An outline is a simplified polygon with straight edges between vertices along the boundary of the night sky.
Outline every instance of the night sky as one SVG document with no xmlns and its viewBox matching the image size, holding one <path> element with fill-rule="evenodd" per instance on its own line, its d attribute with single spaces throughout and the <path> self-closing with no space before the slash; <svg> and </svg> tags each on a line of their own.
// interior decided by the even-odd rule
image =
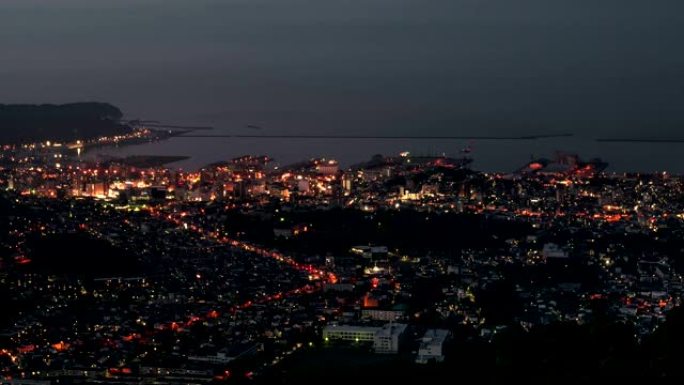
<svg viewBox="0 0 684 385">
<path fill-rule="evenodd" d="M 112 102 L 130 116 L 178 123 L 211 124 L 228 129 L 244 129 L 246 124 L 259 124 L 269 134 L 309 133 L 440 134 L 509 134 L 574 132 L 580 135 L 684 136 L 678 132 L 684 125 L 684 2 L 680 0 L 635 1 L 631 0 L 113 0 L 1 0 L 0 5 L 0 103 L 70 102 L 94 100 Z"/>
</svg>

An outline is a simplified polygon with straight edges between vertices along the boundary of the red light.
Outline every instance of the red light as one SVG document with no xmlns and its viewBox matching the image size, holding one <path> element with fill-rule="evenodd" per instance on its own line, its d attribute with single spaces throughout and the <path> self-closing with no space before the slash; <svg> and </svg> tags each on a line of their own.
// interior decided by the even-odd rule
<svg viewBox="0 0 684 385">
<path fill-rule="evenodd" d="M 133 333 L 126 336 L 122 337 L 122 340 L 126 342 L 130 342 L 137 339 L 140 339 L 141 336 L 140 335 L 136 333 Z"/>
<path fill-rule="evenodd" d="M 31 352 L 35 350 L 36 346 L 34 345 L 24 345 L 26 346 L 22 346 L 17 349 L 18 352 L 23 354 Z"/>
<path fill-rule="evenodd" d="M 21 256 L 15 257 L 15 259 L 17 264 L 23 265 L 31 263 L 32 261 L 31 259 Z"/>
</svg>

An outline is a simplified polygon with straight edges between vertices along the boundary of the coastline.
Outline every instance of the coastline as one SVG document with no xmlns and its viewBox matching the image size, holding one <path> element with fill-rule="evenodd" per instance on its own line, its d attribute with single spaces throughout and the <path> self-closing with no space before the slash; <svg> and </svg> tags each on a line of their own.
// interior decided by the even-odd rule
<svg viewBox="0 0 684 385">
<path fill-rule="evenodd" d="M 190 159 L 192 156 L 178 155 L 133 155 L 119 156 L 95 153 L 92 153 L 93 150 L 100 150 L 110 148 L 122 148 L 131 146 L 142 145 L 164 141 L 174 137 L 179 136 L 191 130 L 180 130 L 176 131 L 166 130 L 149 130 L 153 133 L 153 137 L 135 137 L 122 140 L 115 143 L 84 143 L 81 148 L 83 155 L 87 158 L 95 159 L 110 158 L 108 160 L 115 160 L 120 161 L 130 166 L 143 168 L 148 167 L 160 167 L 172 163 Z"/>
<path fill-rule="evenodd" d="M 169 139 L 176 136 L 180 136 L 185 133 L 190 132 L 189 130 L 181 131 L 151 130 L 150 131 L 155 135 L 151 137 L 137 137 L 124 139 L 113 143 L 102 143 L 100 142 L 84 143 L 81 148 L 85 154 L 88 150 L 111 147 L 122 147 L 150 143 Z"/>
</svg>

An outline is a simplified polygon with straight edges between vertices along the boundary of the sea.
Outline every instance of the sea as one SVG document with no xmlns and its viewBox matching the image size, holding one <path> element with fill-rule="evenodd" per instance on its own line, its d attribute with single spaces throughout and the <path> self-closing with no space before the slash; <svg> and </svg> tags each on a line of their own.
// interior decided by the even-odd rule
<svg viewBox="0 0 684 385">
<path fill-rule="evenodd" d="M 470 156 L 473 160 L 472 169 L 487 172 L 511 172 L 533 159 L 554 157 L 557 152 L 574 153 L 584 160 L 599 158 L 609 164 L 606 171 L 618 173 L 629 172 L 651 173 L 664 171 L 675 174 L 684 174 L 684 142 L 639 142 L 599 141 L 595 138 L 580 136 L 516 139 L 448 139 L 384 138 L 327 138 L 185 137 L 179 136 L 164 140 L 142 144 L 97 148 L 89 151 L 84 155 L 92 160 L 103 155 L 122 157 L 130 155 L 159 155 L 188 156 L 185 160 L 168 164 L 169 168 L 195 170 L 214 162 L 227 160 L 244 155 L 266 155 L 273 158 L 279 165 L 286 165 L 312 158 L 336 159 L 344 167 L 368 160 L 375 154 L 394 155 L 407 151 L 414 155 L 441 155 L 453 157 Z"/>
<path fill-rule="evenodd" d="M 267 154 L 284 164 L 311 157 L 331 157 L 348 166 L 376 154 L 394 154 L 404 151 L 421 154 L 460 156 L 462 148 L 472 147 L 473 169 L 509 172 L 534 157 L 552 157 L 555 151 L 577 152 L 582 158 L 601 157 L 610 164 L 609 171 L 684 171 L 683 144 L 596 142 L 596 137 L 647 138 L 684 138 L 684 49 L 684 0 L 652 2 L 640 0 L 362 0 L 0 0 L 0 103 L 64 103 L 80 101 L 108 102 L 120 108 L 127 119 L 157 120 L 166 125 L 213 126 L 216 132 L 272 135 L 489 136 L 572 133 L 573 137 L 541 138 L 525 140 L 252 138 L 175 138 L 157 143 L 95 150 L 91 153 L 185 155 L 191 158 L 170 166 L 191 169 L 244 154 Z"/>
</svg>

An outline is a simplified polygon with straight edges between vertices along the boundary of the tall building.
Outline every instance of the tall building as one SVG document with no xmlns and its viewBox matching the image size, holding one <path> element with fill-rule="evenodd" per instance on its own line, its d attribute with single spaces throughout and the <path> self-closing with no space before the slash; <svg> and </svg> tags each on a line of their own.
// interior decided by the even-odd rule
<svg viewBox="0 0 684 385">
<path fill-rule="evenodd" d="M 342 180 L 342 185 L 344 193 L 347 194 L 351 193 L 352 187 L 352 180 L 350 177 L 350 176 L 345 175 Z"/>
</svg>

